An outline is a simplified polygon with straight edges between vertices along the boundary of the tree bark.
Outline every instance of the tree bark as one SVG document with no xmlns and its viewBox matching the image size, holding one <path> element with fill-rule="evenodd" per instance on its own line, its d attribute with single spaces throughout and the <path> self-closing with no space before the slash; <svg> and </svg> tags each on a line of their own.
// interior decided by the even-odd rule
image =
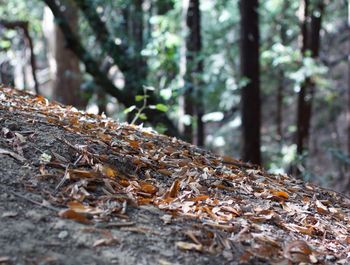
<svg viewBox="0 0 350 265">
<path fill-rule="evenodd" d="M 258 0 L 240 0 L 240 7 L 241 18 L 240 22 L 241 30 L 240 51 L 240 62 L 241 76 L 249 79 L 249 81 L 246 85 L 242 87 L 241 97 L 242 119 L 242 159 L 259 165 L 261 164 L 260 141 L 261 112 L 260 91 L 260 85 L 259 44 L 259 29 L 258 6 Z"/>
<path fill-rule="evenodd" d="M 34 82 L 34 87 L 36 94 L 40 94 L 39 87 L 39 83 L 37 78 L 36 71 L 37 67 L 35 54 L 34 51 L 34 47 L 32 39 L 29 32 L 29 22 L 27 21 L 8 21 L 0 20 L 0 25 L 6 28 L 11 29 L 15 29 L 17 28 L 22 30 L 24 36 L 24 40 L 30 52 L 30 62 L 32 71 L 32 75 Z"/>
<path fill-rule="evenodd" d="M 306 51 L 310 50 L 312 58 L 316 58 L 319 56 L 320 40 L 320 34 L 324 4 L 322 0 L 318 2 L 317 8 L 319 12 L 318 17 L 313 13 L 309 16 L 309 4 L 308 0 L 302 0 L 300 5 L 302 9 L 300 13 L 301 33 L 301 50 L 304 57 L 306 56 Z M 297 154 L 302 155 L 307 148 L 310 131 L 310 127 L 312 114 L 312 104 L 315 88 L 315 82 L 308 76 L 301 86 L 298 96 L 297 123 Z M 310 20 L 310 25 L 308 25 L 308 20 Z"/>
<path fill-rule="evenodd" d="M 54 34 L 55 35 L 54 56 L 56 64 L 56 73 L 54 73 L 54 89 L 53 98 L 58 101 L 66 105 L 71 105 L 83 110 L 86 107 L 87 101 L 83 96 L 80 89 L 82 78 L 79 59 L 72 50 L 67 47 L 64 35 L 58 25 L 55 25 Z M 65 0 L 65 6 L 63 14 L 66 18 L 73 33 L 77 36 L 78 28 L 78 10 L 74 3 L 70 0 Z"/>
<path fill-rule="evenodd" d="M 203 60 L 199 57 L 202 50 L 201 22 L 200 0 L 191 0 L 187 16 L 187 23 L 189 27 L 190 31 L 189 36 L 187 40 L 188 53 L 187 57 L 188 67 L 192 76 L 192 82 L 194 91 L 195 99 L 194 104 L 195 110 L 195 114 L 197 118 L 197 131 L 196 136 L 197 140 L 196 144 L 199 146 L 204 146 L 205 142 L 205 126 L 202 120 L 204 114 L 204 110 L 202 92 L 202 83 L 201 76 L 203 72 Z"/>
<path fill-rule="evenodd" d="M 278 83 L 276 97 L 276 131 L 277 139 L 280 143 L 283 139 L 283 104 L 285 80 L 285 74 L 283 69 L 281 68 L 278 72 Z M 288 10 L 290 5 L 289 0 L 285 0 L 283 4 L 282 9 L 281 15 L 279 23 L 280 27 L 279 29 L 280 33 L 280 40 L 282 45 L 286 45 L 287 41 L 287 37 L 286 32 L 288 28 L 288 27 L 285 21 L 287 19 L 287 15 L 286 14 Z"/>
<path fill-rule="evenodd" d="M 194 142 L 194 138 L 196 137 L 196 144 L 200 146 L 204 146 L 204 123 L 202 122 L 202 118 L 204 110 L 202 104 L 202 94 L 200 90 L 201 83 L 200 76 L 203 71 L 203 63 L 200 57 L 200 53 L 202 48 L 201 29 L 201 25 L 200 0 L 189 0 L 186 16 L 186 24 L 188 31 L 186 38 L 186 68 L 185 81 L 184 104 L 184 113 L 192 117 L 196 115 L 197 119 L 197 131 L 195 136 L 192 123 L 184 126 L 184 133 L 185 137 L 188 142 Z"/>
<path fill-rule="evenodd" d="M 348 62 L 348 93 L 347 97 L 348 95 L 347 101 L 348 99 L 347 106 L 347 131 L 348 129 L 347 136 L 348 136 L 347 143 L 347 150 L 349 158 L 350 156 L 350 57 L 348 54 L 347 58 Z M 350 1 L 348 1 L 348 29 L 347 27 L 348 33 L 348 39 L 349 37 L 348 44 L 348 52 L 350 55 Z M 349 186 L 350 184 L 350 179 L 349 180 Z M 348 177 L 350 178 L 350 176 Z"/>
</svg>

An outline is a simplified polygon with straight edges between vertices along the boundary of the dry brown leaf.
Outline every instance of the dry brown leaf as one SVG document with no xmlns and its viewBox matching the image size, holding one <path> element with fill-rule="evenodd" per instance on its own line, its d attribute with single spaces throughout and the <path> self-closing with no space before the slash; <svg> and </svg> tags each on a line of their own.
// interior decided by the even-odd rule
<svg viewBox="0 0 350 265">
<path fill-rule="evenodd" d="M 92 171 L 84 170 L 73 169 L 69 169 L 68 171 L 69 175 L 73 178 L 93 178 L 97 177 L 96 172 Z"/>
<path fill-rule="evenodd" d="M 190 243 L 181 241 L 178 242 L 177 241 L 175 245 L 180 249 L 185 250 L 195 250 L 201 252 L 203 249 L 203 245 L 199 244 Z"/>
<path fill-rule="evenodd" d="M 98 172 L 105 176 L 110 178 L 114 178 L 118 176 L 118 171 L 114 168 L 111 166 L 104 164 L 97 164 L 96 167 Z"/>
<path fill-rule="evenodd" d="M 106 246 L 108 246 L 114 244 L 119 243 L 117 239 L 113 238 L 103 238 L 105 239 L 100 239 L 95 241 L 93 245 L 93 247 Z"/>
<path fill-rule="evenodd" d="M 158 169 L 158 172 L 162 174 L 167 176 L 171 176 L 173 173 L 172 171 L 165 169 Z"/>
<path fill-rule="evenodd" d="M 78 213 L 83 213 L 96 214 L 104 212 L 100 209 L 93 207 L 85 205 L 77 201 L 70 201 L 72 202 L 68 202 L 67 205 L 69 208 Z"/>
<path fill-rule="evenodd" d="M 78 213 L 71 209 L 66 209 L 59 212 L 59 216 L 62 218 L 69 219 L 85 224 L 91 224 L 92 222 L 84 215 L 80 213 Z"/>
<path fill-rule="evenodd" d="M 147 183 L 141 183 L 140 186 L 141 191 L 147 193 L 151 194 L 155 194 L 158 190 L 159 189 L 155 186 L 151 184 Z"/>
<path fill-rule="evenodd" d="M 289 197 L 288 193 L 284 191 L 281 191 L 271 190 L 271 192 L 273 195 L 284 199 L 288 199 Z"/>
<path fill-rule="evenodd" d="M 316 200 L 315 204 L 317 212 L 321 214 L 328 214 L 329 212 L 327 207 L 318 200 Z"/>
<path fill-rule="evenodd" d="M 288 243 L 284 250 L 284 256 L 288 259 L 294 262 L 311 262 L 310 257 L 313 251 L 310 247 L 305 241 L 301 240 L 298 240 Z"/>
<path fill-rule="evenodd" d="M 180 183 L 178 179 L 176 179 L 173 183 L 168 192 L 166 197 L 175 198 L 176 198 L 180 188 Z"/>
<path fill-rule="evenodd" d="M 190 199 L 192 201 L 198 202 L 199 201 L 203 201 L 209 198 L 209 196 L 207 195 L 199 195 Z"/>
</svg>

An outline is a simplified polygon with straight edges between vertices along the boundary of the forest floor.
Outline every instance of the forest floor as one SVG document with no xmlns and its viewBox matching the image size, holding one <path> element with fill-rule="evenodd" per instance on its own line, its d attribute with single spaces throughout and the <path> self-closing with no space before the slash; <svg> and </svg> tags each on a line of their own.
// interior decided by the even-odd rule
<svg viewBox="0 0 350 265">
<path fill-rule="evenodd" d="M 345 196 L 287 176 L 267 174 L 264 170 L 228 157 L 220 157 L 179 140 L 167 137 L 139 127 L 121 124 L 99 116 L 86 114 L 10 88 L 0 88 L 0 264 L 270 264 L 298 264 L 302 262 L 317 264 L 350 264 L 350 200 Z"/>
</svg>

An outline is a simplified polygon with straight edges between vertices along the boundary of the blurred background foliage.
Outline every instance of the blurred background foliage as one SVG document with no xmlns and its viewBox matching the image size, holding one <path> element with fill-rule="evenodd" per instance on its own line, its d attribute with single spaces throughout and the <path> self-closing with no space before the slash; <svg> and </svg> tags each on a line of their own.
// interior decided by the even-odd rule
<svg viewBox="0 0 350 265">
<path fill-rule="evenodd" d="M 204 147 L 217 153 L 239 157 L 242 146 L 241 91 L 251 81 L 240 72 L 240 15 L 239 0 L 203 0 L 199 1 L 201 46 L 194 56 L 188 55 L 188 45 L 192 35 L 187 22 L 189 4 L 197 1 L 173 0 L 0 0 L 0 81 L 18 88 L 35 91 L 35 81 L 31 72 L 30 52 L 21 28 L 11 28 L 5 23 L 20 21 L 28 22 L 28 29 L 33 43 L 35 60 L 35 70 L 40 93 L 50 98 L 95 113 L 103 113 L 120 121 L 131 121 L 145 98 L 149 109 L 137 120 L 161 132 L 179 136 L 196 144 L 200 133 L 198 119 L 204 123 Z M 317 7 L 320 1 L 309 1 L 311 15 L 322 18 L 319 55 L 315 57 L 300 49 L 301 28 L 299 14 L 302 1 L 278 0 L 267 0 L 259 2 L 260 55 L 261 149 L 263 165 L 272 172 L 285 173 L 297 164 L 299 175 L 305 179 L 345 190 L 350 188 L 349 127 L 349 71 L 350 32 L 348 21 L 348 1 L 322 1 L 325 7 L 321 14 Z M 86 66 L 83 55 L 75 57 L 76 52 L 63 56 L 64 51 L 71 49 L 71 44 L 59 35 L 61 18 L 52 14 L 49 6 L 50 2 L 58 6 L 85 49 L 94 60 L 100 71 L 107 75 L 117 93 L 122 93 L 126 99 L 124 103 L 105 89 Z M 298 94 L 307 79 L 311 79 L 317 88 L 313 95 L 312 114 L 308 146 L 302 154 L 298 154 L 296 145 Z M 101 35 L 102 30 L 93 26 L 94 19 L 91 10 L 97 15 L 108 31 L 108 46 Z M 188 102 L 202 111 L 188 114 L 183 106 Z M 190 139 L 183 135 L 189 125 L 194 134 Z M 171 121 L 180 134 L 168 128 Z M 64 87 L 68 88 L 62 94 L 56 92 Z M 151 88 L 145 96 L 144 87 Z M 197 69 L 188 64 L 190 59 Z M 69 99 L 64 96 L 68 94 L 74 95 Z M 75 60 L 78 68 L 72 66 Z M 189 101 L 188 90 L 192 93 Z M 117 55 L 112 50 L 119 49 Z"/>
</svg>

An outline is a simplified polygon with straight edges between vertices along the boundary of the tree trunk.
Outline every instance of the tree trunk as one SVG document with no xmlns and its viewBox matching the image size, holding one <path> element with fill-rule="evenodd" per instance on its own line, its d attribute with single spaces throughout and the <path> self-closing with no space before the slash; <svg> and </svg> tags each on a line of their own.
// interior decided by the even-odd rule
<svg viewBox="0 0 350 265">
<path fill-rule="evenodd" d="M 347 153 L 349 158 L 350 156 L 350 56 L 347 57 L 348 63 L 348 78 L 347 97 L 347 111 L 346 115 L 347 121 Z M 350 1 L 348 1 L 348 20 L 347 24 L 348 38 L 348 52 L 350 55 Z M 345 189 L 343 190 L 349 190 L 350 186 L 350 173 L 347 173 L 345 181 Z M 347 172 L 350 172 L 350 165 L 346 165 Z"/>
<path fill-rule="evenodd" d="M 313 13 L 309 16 L 309 4 L 307 0 L 302 0 L 301 3 L 300 21 L 301 25 L 301 49 L 303 56 L 306 56 L 306 51 L 310 50 L 312 58 L 317 58 L 319 54 L 320 42 L 320 34 L 324 4 L 322 0 L 318 2 L 317 8 L 319 12 L 318 17 Z M 307 148 L 312 114 L 312 104 L 315 87 L 315 82 L 308 76 L 301 86 L 298 97 L 297 124 L 297 154 L 302 155 Z M 308 20 L 310 20 L 310 25 L 308 25 Z"/>
<path fill-rule="evenodd" d="M 347 106 L 348 104 L 347 116 L 348 138 L 347 149 L 348 155 L 350 158 L 350 56 L 347 57 L 348 61 L 348 99 Z M 349 37 L 348 44 L 348 52 L 350 55 L 350 1 L 348 1 L 348 39 Z M 350 179 L 349 182 L 350 184 Z"/>
<path fill-rule="evenodd" d="M 64 104 L 74 106 L 78 108 L 85 108 L 87 102 L 86 101 L 81 94 L 80 89 L 82 78 L 80 70 L 79 60 L 75 54 L 68 48 L 65 38 L 58 25 L 55 25 L 55 43 L 54 56 L 56 64 L 56 73 L 54 83 L 54 99 Z M 63 12 L 69 23 L 69 25 L 73 32 L 77 34 L 78 30 L 78 11 L 72 0 L 65 0 L 65 7 Z"/>
<path fill-rule="evenodd" d="M 14 70 L 12 66 L 8 60 L 3 60 L 5 61 L 0 64 L 0 82 L 2 85 L 13 86 L 14 86 Z"/>
<path fill-rule="evenodd" d="M 277 139 L 280 143 L 283 138 L 282 126 L 283 116 L 283 100 L 284 80 L 284 74 L 283 70 L 280 70 L 279 72 L 276 99 L 277 106 L 276 107 L 276 133 Z"/>
<path fill-rule="evenodd" d="M 258 6 L 258 0 L 240 0 L 240 7 L 241 18 L 240 23 L 241 28 L 240 49 L 240 62 L 241 76 L 249 79 L 249 81 L 246 85 L 242 87 L 241 97 L 242 111 L 242 160 L 261 165 L 260 140 L 261 112 L 260 91 L 260 80 L 259 76 L 260 72 L 259 57 L 259 29 Z"/>
<path fill-rule="evenodd" d="M 283 69 L 281 68 L 278 73 L 278 82 L 276 98 L 276 131 L 277 139 L 280 143 L 283 139 L 283 105 L 285 78 L 285 74 Z M 283 4 L 281 15 L 279 23 L 280 23 L 280 29 L 279 27 L 280 35 L 280 40 L 282 45 L 286 45 L 287 41 L 287 37 L 286 33 L 288 28 L 288 26 L 285 21 L 287 18 L 286 12 L 287 13 L 290 6 L 289 0 L 285 0 Z"/>
<path fill-rule="evenodd" d="M 200 146 L 204 146 L 204 125 L 202 121 L 203 111 L 202 100 L 200 88 L 200 76 L 203 70 L 203 64 L 200 58 L 200 53 L 202 48 L 201 31 L 201 27 L 200 0 L 189 0 L 186 15 L 186 25 L 187 29 L 186 42 L 186 70 L 184 78 L 184 90 L 183 100 L 184 114 L 194 118 L 195 114 L 197 118 L 197 131 L 195 136 L 194 134 L 192 122 L 184 126 L 184 136 L 187 141 L 193 143 L 194 141 L 194 137 L 196 137 L 196 144 Z"/>
<path fill-rule="evenodd" d="M 36 58 L 34 52 L 34 47 L 32 39 L 29 32 L 29 22 L 27 21 L 8 21 L 0 20 L 0 25 L 6 28 L 11 29 L 18 29 L 22 30 L 23 35 L 25 44 L 27 48 L 29 51 L 30 57 L 30 61 L 32 77 L 34 82 L 34 89 L 37 95 L 40 93 L 39 88 L 39 84 L 36 73 L 37 66 L 36 65 Z"/>
</svg>

